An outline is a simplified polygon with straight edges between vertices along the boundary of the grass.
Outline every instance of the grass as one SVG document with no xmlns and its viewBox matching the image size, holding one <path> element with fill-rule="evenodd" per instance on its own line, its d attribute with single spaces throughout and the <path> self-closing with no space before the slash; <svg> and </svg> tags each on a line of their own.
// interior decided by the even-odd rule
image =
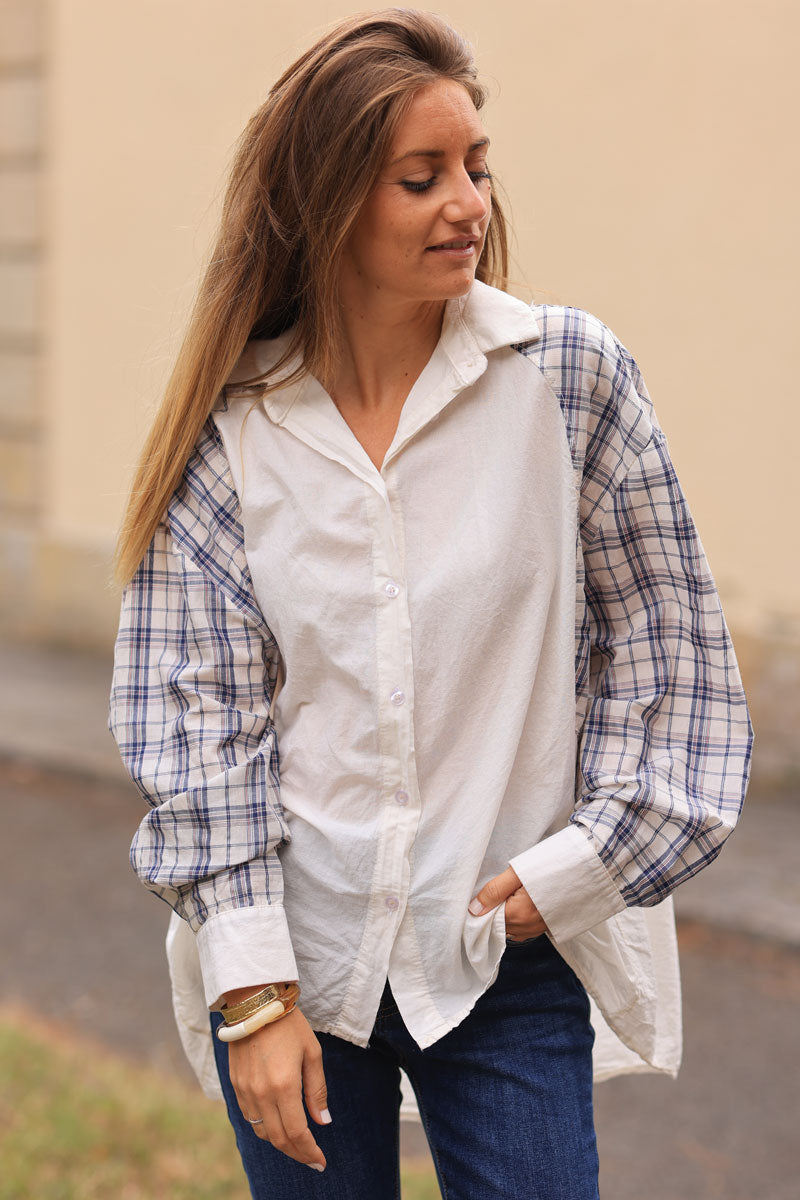
<svg viewBox="0 0 800 1200">
<path fill-rule="evenodd" d="M 153 1070 L 139 1067 L 84 1039 L 8 1010 L 0 1013 L 0 1200 L 248 1200 L 249 1193 L 223 1106 L 210 1103 L 200 1093 Z M 439 1200 L 440 1192 L 430 1170 L 408 1168 L 403 1171 L 403 1200 Z"/>
</svg>

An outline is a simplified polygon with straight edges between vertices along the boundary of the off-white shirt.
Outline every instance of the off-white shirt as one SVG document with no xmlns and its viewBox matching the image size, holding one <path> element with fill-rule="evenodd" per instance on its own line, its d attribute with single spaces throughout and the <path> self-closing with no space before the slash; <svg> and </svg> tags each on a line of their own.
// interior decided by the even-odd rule
<svg viewBox="0 0 800 1200">
<path fill-rule="evenodd" d="M 592 1001 L 597 1079 L 626 1070 L 677 1071 L 681 1048 L 680 992 L 671 889 L 714 857 L 738 815 L 746 783 L 752 729 L 717 594 L 636 363 L 602 323 L 582 310 L 532 306 L 476 281 L 468 297 L 448 302 L 440 341 L 403 405 L 397 431 L 378 470 L 322 387 L 312 376 L 254 401 L 231 387 L 219 402 L 142 571 L 124 599 L 111 722 L 125 758 L 153 806 L 134 841 L 133 860 L 144 881 L 176 907 L 169 939 L 176 1007 L 186 1042 L 209 1091 L 215 1089 L 206 1012 L 232 987 L 285 979 L 300 980 L 303 1012 L 313 1027 L 366 1047 L 387 976 L 409 1034 L 425 1049 L 462 1021 L 496 977 L 505 945 L 504 905 L 475 918 L 466 906 L 485 882 L 512 865 Z M 283 338 L 249 345 L 231 383 L 264 372 L 286 345 Z M 150 625 L 165 628 L 143 659 L 130 630 L 140 628 L 144 589 Z M 180 642 L 182 668 L 169 670 L 169 638 Z M 168 716 L 177 694 L 184 698 L 180 718 Z"/>
</svg>

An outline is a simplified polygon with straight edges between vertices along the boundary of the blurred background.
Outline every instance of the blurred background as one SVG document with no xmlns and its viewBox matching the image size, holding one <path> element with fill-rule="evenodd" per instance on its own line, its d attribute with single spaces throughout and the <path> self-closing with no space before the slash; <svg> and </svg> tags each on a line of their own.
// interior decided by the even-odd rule
<svg viewBox="0 0 800 1200">
<path fill-rule="evenodd" d="M 140 887 L 127 866 L 127 846 L 142 812 L 104 723 L 119 597 L 109 580 L 110 556 L 137 453 L 166 381 L 214 228 L 235 139 L 280 72 L 332 22 L 362 6 L 311 0 L 297 6 L 253 0 L 0 0 L 0 799 L 3 805 L 0 1144 L 5 1162 L 0 1197 L 244 1196 L 224 1117 L 195 1091 L 172 1027 L 162 943 L 168 911 Z M 795 1200 L 800 1167 L 794 1131 L 800 986 L 800 687 L 800 577 L 795 460 L 800 424 L 795 368 L 798 318 L 797 149 L 799 7 L 791 0 L 571 0 L 565 3 L 452 1 L 439 11 L 471 39 L 492 97 L 483 118 L 514 231 L 511 291 L 525 299 L 582 306 L 600 317 L 637 357 L 715 575 L 741 667 L 757 737 L 746 813 L 719 860 L 676 894 L 684 978 L 685 1063 L 678 1080 L 627 1077 L 597 1087 L 603 1198 Z M 438 1196 L 419 1124 L 403 1122 L 405 1197 Z M 174 1131 L 157 1155 L 155 1129 Z"/>
</svg>

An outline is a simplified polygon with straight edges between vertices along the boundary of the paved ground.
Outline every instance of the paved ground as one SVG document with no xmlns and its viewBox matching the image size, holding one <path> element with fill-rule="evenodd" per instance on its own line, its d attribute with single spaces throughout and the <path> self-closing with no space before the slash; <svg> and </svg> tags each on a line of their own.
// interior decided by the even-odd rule
<svg viewBox="0 0 800 1200">
<path fill-rule="evenodd" d="M 106 727 L 111 667 L 110 658 L 0 643 L 0 758 L 20 759 L 51 767 L 55 772 L 73 771 L 114 784 L 129 785 L 115 745 Z M 732 931 L 774 938 L 800 948 L 800 795 L 769 796 L 750 794 L 743 817 L 718 860 L 675 894 L 676 909 L 681 917 L 704 920 Z"/>
<path fill-rule="evenodd" d="M 719 861 L 676 893 L 684 990 L 685 1057 L 678 1081 L 632 1076 L 599 1085 L 596 1100 L 604 1200 L 797 1200 L 800 1168 L 797 1139 L 800 972 L 799 806 L 790 798 L 753 797 Z M 0 804 L 3 816 L 0 856 L 4 918 L 0 925 L 0 1000 L 23 1000 L 39 1011 L 183 1078 L 191 1078 L 172 1025 L 163 951 L 168 909 L 143 890 L 127 865 L 127 846 L 143 810 L 137 794 L 121 773 L 115 748 L 104 726 L 109 663 L 65 654 L 50 656 L 0 648 Z M 419 1126 L 403 1121 L 403 1151 L 408 1156 L 426 1152 Z"/>
</svg>

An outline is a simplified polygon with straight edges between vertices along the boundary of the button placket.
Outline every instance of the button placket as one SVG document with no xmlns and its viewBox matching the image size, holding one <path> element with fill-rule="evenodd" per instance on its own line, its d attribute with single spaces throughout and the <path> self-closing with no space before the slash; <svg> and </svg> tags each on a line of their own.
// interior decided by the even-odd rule
<svg viewBox="0 0 800 1200">
<path fill-rule="evenodd" d="M 413 761 L 413 678 L 411 674 L 410 633 L 404 578 L 402 539 L 402 516 L 387 487 L 386 504 L 379 506 L 368 497 L 374 541 L 373 560 L 378 646 L 378 693 L 379 741 L 384 780 L 393 781 L 383 795 L 384 804 L 378 866 L 375 878 L 374 900 L 377 904 L 376 946 L 396 927 L 404 908 L 408 885 L 408 861 L 417 821 L 410 806 L 412 795 L 408 782 L 409 763 Z"/>
</svg>

